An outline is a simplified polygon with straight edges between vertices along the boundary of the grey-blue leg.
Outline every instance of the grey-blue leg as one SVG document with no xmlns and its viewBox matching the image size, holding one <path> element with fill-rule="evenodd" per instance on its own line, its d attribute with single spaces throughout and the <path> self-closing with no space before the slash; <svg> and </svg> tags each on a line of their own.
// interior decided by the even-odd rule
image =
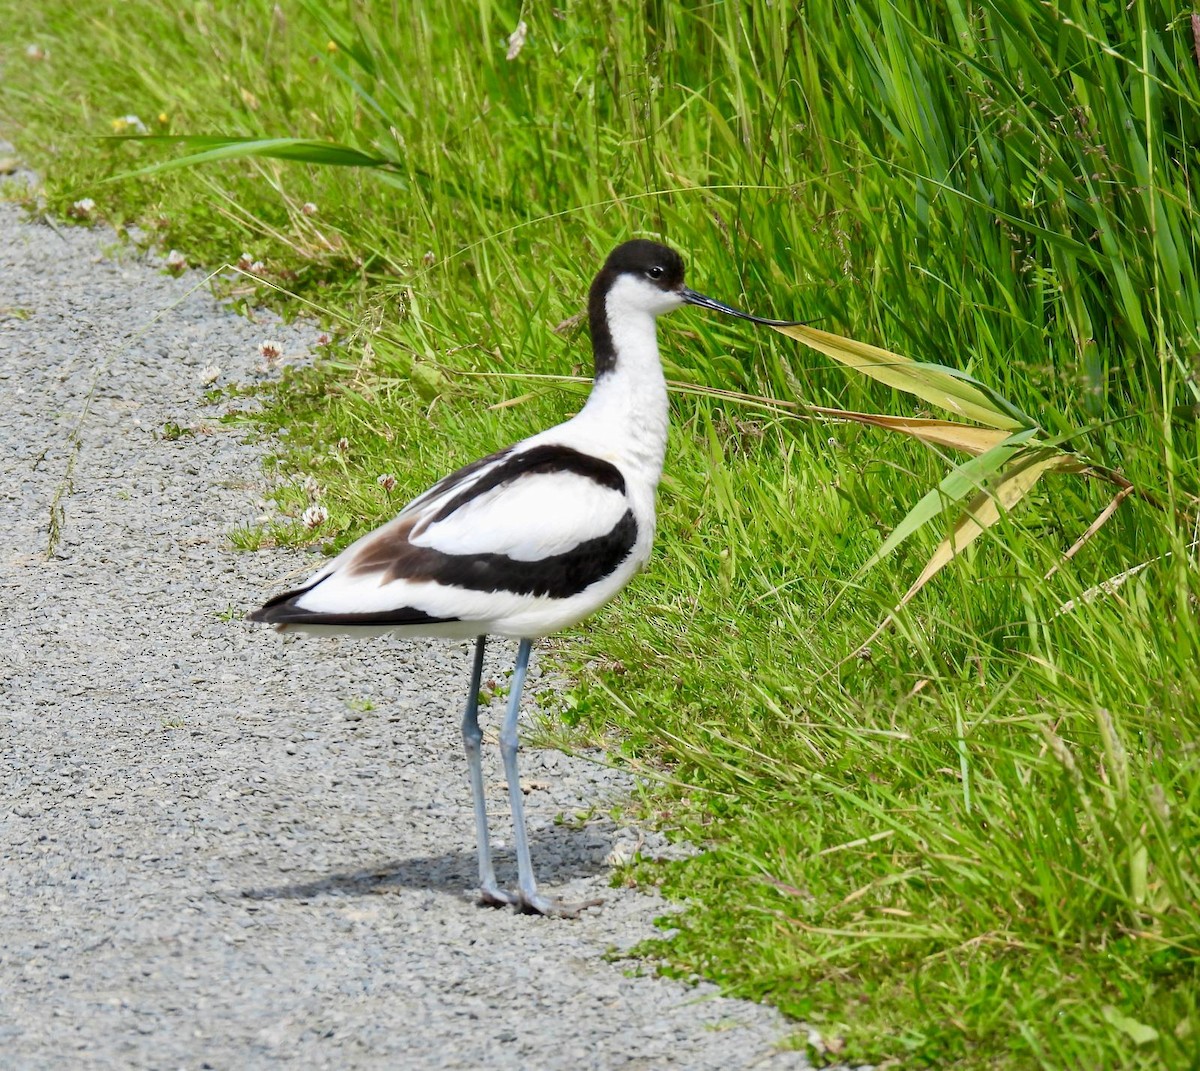
<svg viewBox="0 0 1200 1071">
<path fill-rule="evenodd" d="M 500 747 L 508 784 L 518 865 L 519 889 L 517 904 L 519 909 L 528 912 L 547 914 L 561 913 L 560 905 L 538 893 L 533 874 L 523 807 L 523 795 L 518 772 L 518 721 L 521 697 L 531 649 L 531 640 L 521 639 L 510 684 L 509 703 L 500 736 Z"/>
<path fill-rule="evenodd" d="M 473 800 L 477 839 L 481 903 L 498 906 L 514 903 L 516 898 L 511 894 L 500 889 L 497 883 L 491 858 L 481 762 L 481 747 L 482 733 L 478 720 L 478 703 L 486 636 L 479 636 L 476 643 L 470 687 L 462 724 L 462 730 Z"/>
</svg>

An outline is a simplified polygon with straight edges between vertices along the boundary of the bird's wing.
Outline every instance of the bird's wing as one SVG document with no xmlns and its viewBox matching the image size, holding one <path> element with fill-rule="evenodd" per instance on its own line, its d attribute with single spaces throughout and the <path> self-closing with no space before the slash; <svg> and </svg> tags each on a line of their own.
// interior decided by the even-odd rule
<svg viewBox="0 0 1200 1071">
<path fill-rule="evenodd" d="M 410 505 L 393 521 L 347 552 L 342 568 L 363 572 L 383 571 L 394 577 L 425 571 L 440 556 L 450 558 L 502 557 L 517 563 L 535 564 L 568 554 L 583 545 L 608 536 L 621 522 L 629 508 L 622 472 L 609 462 L 562 445 L 542 444 L 501 454 L 461 478 L 444 481 Z"/>
<path fill-rule="evenodd" d="M 527 473 L 511 482 L 481 491 L 444 516 L 439 513 L 426 514 L 413 529 L 408 539 L 413 546 L 454 556 L 501 555 L 519 562 L 533 563 L 567 553 L 583 543 L 607 535 L 629 508 L 624 493 L 598 484 L 577 473 Z"/>
<path fill-rule="evenodd" d="M 457 493 L 462 493 L 484 475 L 503 462 L 513 451 L 515 447 L 508 447 L 464 466 L 444 477 L 406 505 L 399 516 L 417 514 L 436 501 L 444 502 Z"/>
<path fill-rule="evenodd" d="M 535 596 L 566 599 L 608 575 L 630 554 L 638 534 L 620 470 L 607 461 L 558 444 L 541 444 L 505 452 L 452 475 L 405 508 L 394 520 L 357 541 L 298 591 L 272 601 L 277 616 L 258 619 L 283 621 L 286 602 L 289 621 L 369 615 L 377 622 L 393 611 L 407 623 L 418 624 L 434 620 L 487 620 L 512 611 L 513 602 Z"/>
</svg>

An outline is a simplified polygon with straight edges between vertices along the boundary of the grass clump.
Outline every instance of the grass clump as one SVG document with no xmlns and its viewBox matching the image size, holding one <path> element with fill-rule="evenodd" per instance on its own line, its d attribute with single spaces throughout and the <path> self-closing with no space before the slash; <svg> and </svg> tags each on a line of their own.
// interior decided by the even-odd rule
<svg viewBox="0 0 1200 1071">
<path fill-rule="evenodd" d="M 591 0 L 537 11 L 492 4 L 198 4 L 177 11 L 148 1 L 21 5 L 0 1 L 12 31 L 1 103 L 60 213 L 86 195 L 92 217 L 142 224 L 150 240 L 214 267 L 248 253 L 261 267 L 234 285 L 234 298 L 322 310 L 337 338 L 319 364 L 285 375 L 264 425 L 288 430 L 280 498 L 295 525 L 237 536 L 246 547 L 299 537 L 343 545 L 449 468 L 565 416 L 586 391 L 584 341 L 560 326 L 580 310 L 589 274 L 613 243 L 632 234 L 659 233 L 686 251 L 698 290 L 969 372 L 1060 441 L 1139 489 L 1124 498 L 1106 481 L 1050 473 L 869 641 L 932 553 L 940 520 L 864 572 L 886 537 L 959 456 L 716 390 L 878 413 L 933 415 L 775 336 L 681 312 L 663 326 L 663 357 L 678 391 L 656 556 L 649 573 L 560 650 L 577 677 L 564 714 L 576 735 L 602 738 L 663 781 L 651 804 L 661 820 L 710 849 L 687 862 L 630 871 L 691 901 L 672 938 L 650 950 L 670 971 L 704 974 L 814 1023 L 838 1058 L 965 1066 L 1191 1067 L 1197 1046 L 1200 944 L 1196 521 L 1200 324 L 1195 188 L 1200 90 L 1191 21 L 1161 3 L 892 2 L 647 6 L 628 19 Z M 388 161 L 387 168 L 349 169 L 250 157 L 102 182 L 171 157 L 170 146 L 94 140 L 131 113 L 155 132 L 330 141 Z M 303 526 L 316 487 L 329 513 L 318 530 Z M 525 46 L 509 59 L 508 36 L 526 19 Z"/>
</svg>

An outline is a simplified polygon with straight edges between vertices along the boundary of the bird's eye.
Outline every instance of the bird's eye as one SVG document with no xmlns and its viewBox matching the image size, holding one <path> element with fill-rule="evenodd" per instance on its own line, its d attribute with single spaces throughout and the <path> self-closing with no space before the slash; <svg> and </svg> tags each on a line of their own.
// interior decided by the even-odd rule
<svg viewBox="0 0 1200 1071">
<path fill-rule="evenodd" d="M 655 265 L 649 268 L 648 268 L 646 273 L 650 279 L 661 279 L 664 274 L 664 268 L 660 265 Z"/>
</svg>

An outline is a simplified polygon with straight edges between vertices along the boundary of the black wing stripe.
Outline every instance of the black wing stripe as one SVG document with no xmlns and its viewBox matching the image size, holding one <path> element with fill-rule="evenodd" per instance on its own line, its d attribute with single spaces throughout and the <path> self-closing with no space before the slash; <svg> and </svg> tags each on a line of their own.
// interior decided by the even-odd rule
<svg viewBox="0 0 1200 1071">
<path fill-rule="evenodd" d="M 401 578 L 415 582 L 426 581 L 483 592 L 509 592 L 514 594 L 565 599 L 572 597 L 613 572 L 628 556 L 636 542 L 637 524 L 632 512 L 628 510 L 608 534 L 583 541 L 568 551 L 533 561 L 520 560 L 494 553 L 455 555 L 425 547 L 411 547 L 412 551 L 393 563 L 388 579 Z"/>
<path fill-rule="evenodd" d="M 481 470 L 500 461 L 512 452 L 513 447 L 508 447 L 470 463 L 444 477 L 417 497 L 406 507 L 406 511 L 423 502 L 440 496 Z"/>
<path fill-rule="evenodd" d="M 350 613 L 324 613 L 303 609 L 290 600 L 299 596 L 302 592 L 281 596 L 246 616 L 248 620 L 276 624 L 358 625 L 401 626 L 405 625 L 420 626 L 456 622 L 461 619 L 450 617 L 436 617 L 414 608 L 399 608 L 374 612 Z"/>
<path fill-rule="evenodd" d="M 426 524 L 443 521 L 468 502 L 499 486 L 526 475 L 541 473 L 570 472 L 587 478 L 602 486 L 624 493 L 626 489 L 624 477 L 616 466 L 602 459 L 562 445 L 554 444 L 542 444 L 502 460 L 468 487 L 448 501 Z"/>
</svg>

